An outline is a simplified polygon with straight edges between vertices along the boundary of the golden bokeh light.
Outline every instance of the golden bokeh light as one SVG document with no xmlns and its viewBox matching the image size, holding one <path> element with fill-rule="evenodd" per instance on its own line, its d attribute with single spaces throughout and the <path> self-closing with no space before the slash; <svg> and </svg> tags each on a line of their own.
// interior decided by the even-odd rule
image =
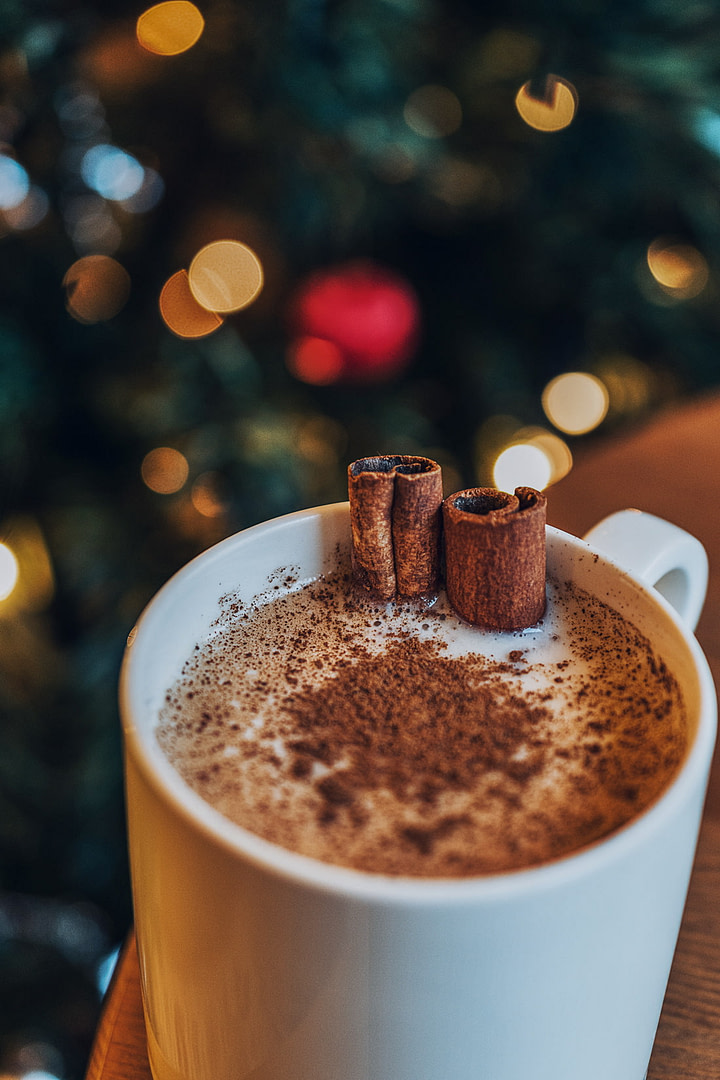
<svg viewBox="0 0 720 1080">
<path fill-rule="evenodd" d="M 5 542 L 0 542 L 0 601 L 6 600 L 12 593 L 16 587 L 19 577 L 19 564 L 16 556 L 12 549 Z"/>
<path fill-rule="evenodd" d="M 161 56 L 170 56 L 177 55 L 186 51 L 196 44 L 203 32 L 205 23 L 202 15 L 198 8 L 187 0 L 167 0 L 144 11 L 136 22 L 136 34 L 139 44 L 148 51 Z"/>
<path fill-rule="evenodd" d="M 608 390 L 609 396 L 609 412 L 611 416 L 626 415 L 640 412 L 648 406 L 654 394 L 657 375 L 647 364 L 632 355 L 624 353 L 611 353 L 604 356 L 594 365 L 594 369 Z"/>
<path fill-rule="evenodd" d="M 604 383 L 594 375 L 582 372 L 567 372 L 552 379 L 545 388 L 542 395 L 542 404 L 546 415 L 554 426 L 565 433 L 577 435 L 589 432 L 601 424 L 607 414 L 609 403 L 609 393 Z"/>
<path fill-rule="evenodd" d="M 63 282 L 66 294 L 66 307 L 71 316 L 81 323 L 92 324 L 112 319 L 124 307 L 130 292 L 130 278 L 123 266 L 108 255 L 87 255 L 76 261 L 66 273 Z"/>
<path fill-rule="evenodd" d="M 243 243 L 232 240 L 219 240 L 206 245 L 193 258 L 188 271 L 189 285 L 193 295 L 200 305 L 210 311 L 226 315 L 243 309 L 255 300 L 263 287 L 263 270 L 259 259 L 253 250 Z"/>
<path fill-rule="evenodd" d="M 186 457 L 179 451 L 170 447 L 157 447 L 149 452 L 143 460 L 141 468 L 142 479 L 148 488 L 157 494 L 173 494 L 182 489 L 187 481 L 189 474 L 189 467 Z"/>
<path fill-rule="evenodd" d="M 647 253 L 647 263 L 653 278 L 666 292 L 678 299 L 688 299 L 699 295 L 706 286 L 709 276 L 708 263 L 702 254 L 692 245 L 677 243 L 657 238 L 649 247 Z"/>
<path fill-rule="evenodd" d="M 554 484 L 569 473 L 573 465 L 573 458 L 569 447 L 563 439 L 554 433 L 541 428 L 530 427 L 522 430 L 516 437 L 541 450 L 549 461 L 551 470 L 549 484 Z"/>
<path fill-rule="evenodd" d="M 406 123 L 415 133 L 427 138 L 440 138 L 448 136 L 458 130 L 462 122 L 462 106 L 456 94 L 448 88 L 441 85 L 429 84 L 420 87 L 411 93 L 405 104 L 403 114 Z"/>
<path fill-rule="evenodd" d="M 227 511 L 227 504 L 221 493 L 220 479 L 216 473 L 210 471 L 201 474 L 194 482 L 191 489 L 191 502 L 196 511 L 206 518 L 215 518 L 220 517 Z"/>
<path fill-rule="evenodd" d="M 295 443 L 298 455 L 319 468 L 334 468 L 338 463 L 340 452 L 346 446 L 347 434 L 342 424 L 325 416 L 311 416 L 306 419 L 302 419 L 299 424 Z"/>
<path fill-rule="evenodd" d="M 552 74 L 547 76 L 542 98 L 531 93 L 532 83 L 527 81 L 517 93 L 515 100 L 516 107 L 521 117 L 530 127 L 543 132 L 553 132 L 561 130 L 568 126 L 574 118 L 578 105 L 578 96 L 575 87 L 566 79 Z"/>
<path fill-rule="evenodd" d="M 193 339 L 204 337 L 218 329 L 223 323 L 223 318 L 214 311 L 210 311 L 197 302 L 190 288 L 187 270 L 179 270 L 168 279 L 162 289 L 159 300 L 160 313 L 167 327 L 180 338 Z"/>
<path fill-rule="evenodd" d="M 19 516 L 4 522 L 2 529 L 3 539 L 0 543 L 0 616 L 11 616 L 20 611 L 33 612 L 46 609 L 54 594 L 55 582 L 49 553 L 43 534 L 35 520 L 26 516 Z"/>
</svg>

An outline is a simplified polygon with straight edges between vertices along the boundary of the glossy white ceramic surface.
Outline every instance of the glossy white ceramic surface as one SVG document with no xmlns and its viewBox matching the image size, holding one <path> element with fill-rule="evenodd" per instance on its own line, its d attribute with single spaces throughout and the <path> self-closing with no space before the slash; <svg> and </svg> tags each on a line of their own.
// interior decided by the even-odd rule
<svg viewBox="0 0 720 1080">
<path fill-rule="evenodd" d="M 276 569 L 290 565 L 309 578 L 324 570 L 327 556 L 350 541 L 346 503 L 289 515 L 231 537 L 180 570 L 151 603 L 131 636 L 121 678 L 131 864 L 150 1058 L 156 1080 L 641 1080 L 647 1067 L 683 911 L 715 736 L 715 694 L 708 667 L 691 632 L 708 570 L 701 545 L 667 523 L 627 516 L 593 537 L 594 545 L 548 528 L 548 565 L 557 576 L 572 579 L 621 610 L 649 637 L 679 679 L 696 725 L 695 739 L 681 774 L 659 802 L 624 829 L 588 850 L 536 869 L 457 882 L 395 879 L 325 865 L 276 847 L 226 821 L 185 786 L 154 743 L 153 730 L 164 692 L 218 614 L 218 597 L 237 591 L 247 600 L 260 592 Z M 682 616 L 648 584 L 659 565 L 658 579 L 674 582 Z M 646 555 L 655 544 L 654 570 Z"/>
</svg>

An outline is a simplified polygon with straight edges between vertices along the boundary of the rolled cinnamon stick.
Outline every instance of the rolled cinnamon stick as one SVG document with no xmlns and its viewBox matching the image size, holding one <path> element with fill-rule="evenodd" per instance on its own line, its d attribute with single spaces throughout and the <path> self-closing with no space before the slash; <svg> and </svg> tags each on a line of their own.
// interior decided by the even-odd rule
<svg viewBox="0 0 720 1080">
<path fill-rule="evenodd" d="M 387 457 L 372 457 L 356 460 L 348 468 L 348 487 L 352 542 L 352 567 L 356 584 L 366 591 L 383 599 L 392 599 L 396 594 L 396 581 L 392 532 L 392 513 L 395 479 L 394 459 Z"/>
<path fill-rule="evenodd" d="M 388 600 L 395 597 L 411 599 L 435 594 L 439 586 L 442 491 L 442 475 L 440 466 L 429 458 L 407 455 L 382 455 L 359 459 L 348 466 L 348 489 L 350 504 L 353 574 L 358 585 L 375 596 Z"/>
<path fill-rule="evenodd" d="M 517 630 L 532 625 L 542 617 L 545 607 L 546 550 L 545 541 L 546 501 L 544 494 L 531 488 L 517 487 L 514 495 L 491 488 L 467 489 L 449 496 L 443 504 L 446 590 L 450 604 L 461 617 L 474 624 L 497 630 Z"/>
</svg>

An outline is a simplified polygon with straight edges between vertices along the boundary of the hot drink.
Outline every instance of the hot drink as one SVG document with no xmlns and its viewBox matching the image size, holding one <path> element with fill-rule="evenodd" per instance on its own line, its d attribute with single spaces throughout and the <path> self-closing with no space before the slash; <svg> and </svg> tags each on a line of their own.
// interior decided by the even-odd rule
<svg viewBox="0 0 720 1080">
<path fill-rule="evenodd" d="M 467 877 L 537 865 L 589 845 L 637 816 L 665 790 L 683 762 L 689 738 L 688 720 L 679 687 L 646 638 L 613 609 L 576 586 L 549 578 L 545 617 L 521 632 L 486 632 L 456 617 L 442 594 L 434 603 L 372 601 L 357 595 L 348 567 L 343 566 L 312 583 L 299 583 L 289 573 L 254 603 L 244 606 L 229 596 L 210 637 L 199 644 L 166 699 L 156 734 L 164 753 L 188 784 L 225 816 L 274 843 L 321 860 L 374 873 L 428 877 Z"/>
<path fill-rule="evenodd" d="M 522 489 L 497 505 L 481 491 L 462 496 L 442 540 L 440 581 L 433 528 L 406 527 L 405 509 L 434 504 L 433 473 L 399 457 L 373 460 L 354 478 L 364 495 L 393 495 L 390 517 L 370 498 L 359 517 L 382 536 L 381 552 L 362 550 L 359 570 L 388 592 L 372 602 L 353 562 L 354 522 L 347 502 L 287 515 L 229 537 L 184 567 L 157 593 L 129 638 L 120 684 L 133 899 L 151 1069 L 156 1080 L 369 1080 L 464 1080 L 550 1076 L 555 1080 L 636 1080 L 646 1073 L 691 871 L 716 731 L 713 677 L 691 633 L 704 593 L 706 556 L 693 537 L 650 515 L 627 511 L 607 518 L 583 541 L 541 524 L 542 502 Z M 480 553 L 464 530 L 470 513 L 482 512 Z M 541 611 L 535 608 L 534 567 L 546 563 Z M 677 615 L 647 583 L 670 581 Z M 455 541 L 455 591 L 449 583 Z"/>
</svg>

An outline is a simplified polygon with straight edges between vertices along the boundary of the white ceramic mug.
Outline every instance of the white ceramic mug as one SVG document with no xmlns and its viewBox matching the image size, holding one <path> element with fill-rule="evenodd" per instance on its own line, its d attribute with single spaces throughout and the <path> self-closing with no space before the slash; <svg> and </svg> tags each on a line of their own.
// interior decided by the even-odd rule
<svg viewBox="0 0 720 1080">
<path fill-rule="evenodd" d="M 694 726 L 691 747 L 679 775 L 658 802 L 614 835 L 572 856 L 529 870 L 455 881 L 390 878 L 323 864 L 272 845 L 224 819 L 184 784 L 157 747 L 153 732 L 166 690 L 219 613 L 219 598 L 235 591 L 245 600 L 263 591 L 276 568 L 293 565 L 309 578 L 325 569 L 327 555 L 350 541 L 347 503 L 281 517 L 229 538 L 192 561 L 157 594 L 131 635 L 121 679 L 132 879 L 150 1062 L 155 1080 L 642 1080 L 647 1068 L 685 902 L 715 737 L 716 703 L 710 671 L 692 633 L 706 589 L 707 559 L 698 541 L 660 519 L 630 511 L 606 519 L 586 542 L 548 527 L 548 570 L 574 581 L 619 609 L 648 637 L 680 682 Z M 665 586 L 675 607 L 651 586 Z"/>
</svg>

